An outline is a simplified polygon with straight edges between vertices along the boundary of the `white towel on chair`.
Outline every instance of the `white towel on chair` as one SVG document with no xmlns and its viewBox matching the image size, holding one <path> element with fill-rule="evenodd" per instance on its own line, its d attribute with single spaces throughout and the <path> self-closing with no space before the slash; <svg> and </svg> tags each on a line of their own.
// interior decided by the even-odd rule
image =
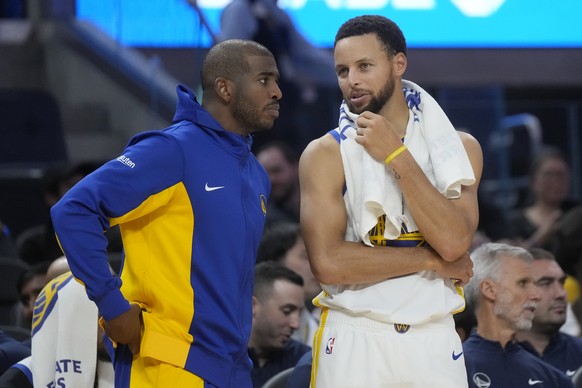
<svg viewBox="0 0 582 388">
<path fill-rule="evenodd" d="M 32 354 L 31 358 L 33 382 L 35 387 L 65 387 L 92 388 L 94 384 L 97 364 L 98 318 L 97 306 L 88 299 L 84 287 L 73 278 L 72 274 L 69 272 L 57 277 L 47 284 L 36 301 L 32 328 Z M 112 366 L 109 362 L 107 367 L 112 370 Z"/>
<path fill-rule="evenodd" d="M 370 246 L 369 231 L 377 224 L 379 216 L 386 214 L 386 227 L 384 233 L 385 239 L 396 239 L 400 234 L 403 223 L 409 232 L 417 231 L 417 227 L 404 203 L 399 187 L 390 168 L 383 163 L 374 159 L 355 141 L 356 133 L 355 121 L 357 116 L 350 112 L 344 101 L 341 105 L 338 131 L 340 139 L 340 146 L 346 181 L 346 192 L 345 197 L 348 213 L 354 221 L 352 225 L 348 225 L 348 230 L 353 229 L 359 239 Z M 410 110 L 411 119 L 407 128 L 404 143 L 432 184 L 447 198 L 458 198 L 461 193 L 461 185 L 473 185 L 475 181 L 473 170 L 463 145 L 454 127 L 436 101 L 419 86 L 409 81 L 403 80 L 403 92 Z"/>
</svg>

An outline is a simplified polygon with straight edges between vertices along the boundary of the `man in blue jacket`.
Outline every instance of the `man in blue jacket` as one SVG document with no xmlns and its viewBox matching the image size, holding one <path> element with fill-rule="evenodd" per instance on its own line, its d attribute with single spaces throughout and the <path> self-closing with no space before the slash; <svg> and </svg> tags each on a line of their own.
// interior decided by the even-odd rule
<svg viewBox="0 0 582 388">
<path fill-rule="evenodd" d="M 132 138 L 122 155 L 107 163 L 73 187 L 51 210 L 56 233 L 75 277 L 85 285 L 89 298 L 96 303 L 102 316 L 101 325 L 115 345 L 114 358 L 116 387 L 252 387 L 250 373 L 252 365 L 247 353 L 252 317 L 251 305 L 255 256 L 263 230 L 270 187 L 268 175 L 250 151 L 252 132 L 270 129 L 278 116 L 281 93 L 278 84 L 279 73 L 272 52 L 252 41 L 228 40 L 209 49 L 200 73 L 205 102 L 201 106 L 186 86 L 179 85 L 177 109 L 172 125 L 166 129 L 141 133 Z M 105 230 L 115 225 L 120 226 L 125 255 L 120 277 L 112 276 L 107 262 Z"/>
<path fill-rule="evenodd" d="M 464 289 L 468 304 L 473 307 L 477 318 L 477 328 L 463 344 L 463 348 L 469 387 L 474 388 L 494 387 L 499 388 L 527 387 L 540 388 L 550 388 L 573 387 L 572 381 L 557 369 L 524 350 L 516 341 L 516 332 L 531 328 L 534 312 L 540 299 L 540 293 L 535 284 L 531 264 L 533 259 L 531 254 L 523 248 L 499 243 L 486 243 L 470 254 L 474 264 L 474 276 Z M 452 357 L 460 357 L 453 352 Z"/>
</svg>

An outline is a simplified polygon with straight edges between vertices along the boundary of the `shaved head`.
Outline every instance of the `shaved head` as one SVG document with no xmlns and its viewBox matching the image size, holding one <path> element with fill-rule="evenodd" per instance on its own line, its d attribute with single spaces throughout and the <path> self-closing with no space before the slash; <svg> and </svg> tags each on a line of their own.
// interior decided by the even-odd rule
<svg viewBox="0 0 582 388">
<path fill-rule="evenodd" d="M 253 41 L 233 39 L 221 42 L 211 48 L 206 56 L 201 69 L 201 81 L 203 93 L 213 93 L 214 83 L 216 79 L 221 77 L 236 82 L 239 77 L 249 71 L 250 69 L 247 59 L 250 56 L 256 56 L 273 57 L 273 54 L 265 47 Z"/>
</svg>

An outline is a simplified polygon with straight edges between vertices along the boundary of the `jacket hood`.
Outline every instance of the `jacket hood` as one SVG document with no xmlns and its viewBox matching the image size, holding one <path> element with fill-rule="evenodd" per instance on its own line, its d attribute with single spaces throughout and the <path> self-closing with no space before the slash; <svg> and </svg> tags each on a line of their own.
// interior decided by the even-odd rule
<svg viewBox="0 0 582 388">
<path fill-rule="evenodd" d="M 195 94 L 186 86 L 181 84 L 176 87 L 177 97 L 178 97 L 175 115 L 174 114 L 173 123 L 176 123 L 185 120 L 197 123 L 202 122 L 213 124 L 214 129 L 220 131 L 225 131 L 222 127 L 199 103 Z"/>
</svg>

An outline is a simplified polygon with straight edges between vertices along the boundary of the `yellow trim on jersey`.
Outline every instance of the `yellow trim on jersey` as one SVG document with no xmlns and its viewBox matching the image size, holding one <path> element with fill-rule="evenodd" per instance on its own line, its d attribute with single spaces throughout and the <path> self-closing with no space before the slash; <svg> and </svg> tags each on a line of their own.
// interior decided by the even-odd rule
<svg viewBox="0 0 582 388">
<path fill-rule="evenodd" d="M 42 290 L 38 296 L 34 306 L 31 331 L 34 333 L 39 325 L 44 322 L 50 312 L 50 309 L 54 308 L 54 304 L 53 299 L 56 295 L 62 283 L 67 280 L 71 275 L 70 271 L 60 275 L 50 281 Z"/>
<path fill-rule="evenodd" d="M 421 232 L 412 232 L 410 233 L 401 233 L 401 235 L 396 239 L 399 240 L 423 240 L 424 242 L 424 238 Z"/>
<path fill-rule="evenodd" d="M 121 276 L 122 283 L 121 290 L 126 299 L 141 306 L 143 310 L 144 328 L 141 352 L 143 357 L 149 357 L 181 367 L 185 365 L 190 345 L 194 340 L 189 331 L 194 314 L 194 291 L 191 284 L 192 250 L 192 241 L 195 224 L 195 219 L 190 199 L 183 183 L 180 182 L 166 190 L 151 196 L 136 208 L 124 215 L 111 220 L 112 224 L 119 223 L 124 246 L 126 259 Z"/>
<path fill-rule="evenodd" d="M 465 303 L 462 308 L 459 309 L 452 312 L 451 314 L 453 315 L 461 312 L 465 310 L 466 304 L 466 302 L 464 292 L 464 288 L 461 286 L 455 286 L 456 289 L 458 294 L 465 300 Z"/>
<path fill-rule="evenodd" d="M 316 380 L 318 365 L 319 357 L 321 349 L 322 338 L 329 310 L 327 307 L 322 307 L 322 310 L 320 320 L 320 324 L 317 330 L 315 337 L 315 341 L 313 345 L 312 352 L 312 360 L 311 379 L 311 383 L 310 388 L 316 388 Z"/>
</svg>

